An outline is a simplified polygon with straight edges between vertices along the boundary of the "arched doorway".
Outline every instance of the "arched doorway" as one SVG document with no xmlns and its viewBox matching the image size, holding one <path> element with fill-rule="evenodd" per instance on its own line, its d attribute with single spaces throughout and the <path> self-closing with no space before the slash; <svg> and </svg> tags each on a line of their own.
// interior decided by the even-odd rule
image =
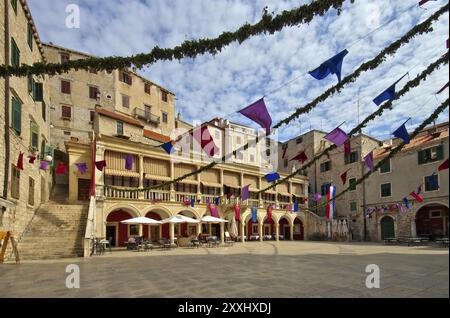
<svg viewBox="0 0 450 318">
<path fill-rule="evenodd" d="M 177 237 L 187 237 L 193 235 L 197 235 L 197 224 L 193 224 L 184 223 L 180 224 L 175 224 L 174 227 L 174 235 Z M 193 212 L 188 210 L 185 210 L 178 213 L 179 214 L 190 218 L 197 219 L 197 217 Z"/>
<path fill-rule="evenodd" d="M 283 217 L 282 217 L 279 222 L 279 233 L 282 237 L 281 238 L 285 240 L 290 240 L 290 233 L 291 229 L 290 228 L 290 224 L 287 218 Z"/>
<path fill-rule="evenodd" d="M 161 224 L 163 225 L 155 226 L 147 226 L 149 225 L 144 226 L 143 231 L 143 236 L 149 240 L 156 242 L 160 240 L 162 238 L 169 238 L 169 224 Z M 151 218 L 155 220 L 161 220 L 169 217 L 170 216 L 166 212 L 157 210 L 153 210 L 146 213 L 145 217 Z"/>
<path fill-rule="evenodd" d="M 111 242 L 112 246 L 124 246 L 129 237 L 139 236 L 139 225 L 127 225 L 120 222 L 132 218 L 132 214 L 126 211 L 122 210 L 115 210 L 108 214 L 106 221 L 106 239 L 112 239 Z"/>
<path fill-rule="evenodd" d="M 303 223 L 299 217 L 297 217 L 294 219 L 293 232 L 293 236 L 294 240 L 304 240 L 304 228 Z"/>
<path fill-rule="evenodd" d="M 438 204 L 432 204 L 424 206 L 417 211 L 415 220 L 416 224 L 416 230 L 417 236 L 426 236 L 433 239 L 443 236 L 448 236 L 449 230 L 448 207 Z"/>
<path fill-rule="evenodd" d="M 381 232 L 381 239 L 389 238 L 393 238 L 396 237 L 395 233 L 395 229 L 394 220 L 392 217 L 388 216 L 384 216 L 381 220 L 380 222 Z"/>
<path fill-rule="evenodd" d="M 246 226 L 245 228 L 247 240 L 250 241 L 252 237 L 253 241 L 257 236 L 259 239 L 259 233 L 258 228 L 259 226 L 258 221 L 254 223 L 251 215 L 248 215 L 246 218 L 246 223 L 245 221 Z"/>
<path fill-rule="evenodd" d="M 267 216 L 266 216 L 263 223 L 263 235 L 265 239 L 269 237 L 269 235 L 271 239 L 275 239 L 275 223 L 273 219 L 273 218 L 268 219 Z"/>
</svg>

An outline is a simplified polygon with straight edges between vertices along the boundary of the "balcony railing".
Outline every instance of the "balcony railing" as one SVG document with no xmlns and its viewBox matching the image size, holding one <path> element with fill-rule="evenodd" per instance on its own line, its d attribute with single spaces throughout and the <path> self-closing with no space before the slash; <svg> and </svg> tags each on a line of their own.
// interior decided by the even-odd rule
<svg viewBox="0 0 450 318">
<path fill-rule="evenodd" d="M 170 201 L 170 192 L 168 191 L 161 191 L 149 190 L 145 190 L 144 193 L 144 198 L 145 200 L 158 201 L 162 201 L 166 202 Z"/>
<path fill-rule="evenodd" d="M 105 192 L 106 197 L 111 198 L 130 199 L 139 199 L 139 195 L 138 192 L 124 189 L 117 189 L 107 188 L 106 187 Z"/>
<path fill-rule="evenodd" d="M 160 124 L 160 117 L 155 115 L 150 112 L 136 107 L 135 109 L 134 107 L 134 116 L 137 118 L 139 118 L 152 123 L 156 124 Z"/>
<path fill-rule="evenodd" d="M 175 196 L 176 198 L 176 202 L 191 201 L 193 198 L 196 203 L 197 198 L 196 194 L 190 193 L 179 193 L 177 192 Z"/>
</svg>

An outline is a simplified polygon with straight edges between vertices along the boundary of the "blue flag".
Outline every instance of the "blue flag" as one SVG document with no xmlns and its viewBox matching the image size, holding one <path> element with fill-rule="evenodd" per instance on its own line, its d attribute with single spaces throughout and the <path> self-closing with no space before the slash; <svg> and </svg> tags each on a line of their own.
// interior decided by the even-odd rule
<svg viewBox="0 0 450 318">
<path fill-rule="evenodd" d="M 214 203 L 215 205 L 219 205 L 220 201 L 220 198 L 219 197 L 215 197 L 214 199 Z"/>
<path fill-rule="evenodd" d="M 167 142 L 159 146 L 162 147 L 168 154 L 172 154 L 175 150 L 173 146 L 172 141 L 168 141 L 170 142 Z"/>
<path fill-rule="evenodd" d="M 404 123 L 392 133 L 395 137 L 400 138 L 402 139 L 405 144 L 409 144 L 410 142 L 410 137 L 407 130 L 405 125 L 406 123 L 406 122 Z"/>
<path fill-rule="evenodd" d="M 190 203 L 191 207 L 195 207 L 195 200 L 193 197 L 190 201 Z"/>
<path fill-rule="evenodd" d="M 378 106 L 382 103 L 387 100 L 394 100 L 396 97 L 396 93 L 395 88 L 396 84 L 402 80 L 408 73 L 407 73 L 404 75 L 398 80 L 384 91 L 380 94 L 372 101 Z"/>
<path fill-rule="evenodd" d="M 407 209 L 411 208 L 410 207 L 409 201 L 408 200 L 406 196 L 405 198 L 404 196 L 403 201 Z"/>
<path fill-rule="evenodd" d="M 269 182 L 273 182 L 279 179 L 280 179 L 280 175 L 276 172 L 272 172 L 274 173 L 270 173 L 264 176 L 268 183 Z"/>
<path fill-rule="evenodd" d="M 348 52 L 345 48 L 344 50 L 331 58 L 322 63 L 319 67 L 309 72 L 310 75 L 316 79 L 321 80 L 327 77 L 330 73 L 332 74 L 336 74 L 339 82 L 341 81 L 341 75 L 342 63 L 344 58 L 348 53 Z"/>
<path fill-rule="evenodd" d="M 298 212 L 299 210 L 299 203 L 296 201 L 294 204 L 294 212 Z"/>
<path fill-rule="evenodd" d="M 253 223 L 257 223 L 257 209 L 256 207 L 252 207 L 252 221 Z"/>
</svg>

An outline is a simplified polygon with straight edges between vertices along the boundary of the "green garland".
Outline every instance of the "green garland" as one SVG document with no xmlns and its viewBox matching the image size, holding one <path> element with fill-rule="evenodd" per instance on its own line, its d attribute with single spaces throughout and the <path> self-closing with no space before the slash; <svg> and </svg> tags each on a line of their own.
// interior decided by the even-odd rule
<svg viewBox="0 0 450 318">
<path fill-rule="evenodd" d="M 449 60 L 449 51 L 443 55 L 437 60 L 431 64 L 421 73 L 407 83 L 396 95 L 395 99 L 382 104 L 377 110 L 368 116 L 359 124 L 348 133 L 350 137 L 357 133 L 366 126 L 368 122 L 373 120 L 377 117 L 382 115 L 386 109 L 392 110 L 393 101 L 394 101 L 400 98 L 407 93 L 410 89 L 418 86 L 422 80 L 426 80 L 427 76 L 444 64 L 448 64 Z M 337 148 L 336 145 L 333 144 L 316 156 L 310 161 L 306 164 L 289 175 L 277 181 L 270 186 L 266 188 L 259 191 L 258 193 L 262 193 L 275 187 L 279 184 L 283 183 L 292 178 L 296 175 L 303 172 L 318 160 L 329 152 Z"/>
<path fill-rule="evenodd" d="M 326 90 L 325 92 L 304 106 L 296 109 L 296 111 L 288 117 L 276 124 L 273 128 L 278 128 L 298 118 L 301 114 L 308 113 L 320 103 L 325 101 L 329 97 L 338 92 L 346 85 L 355 81 L 361 74 L 363 72 L 374 69 L 384 62 L 388 55 L 392 55 L 404 44 L 409 42 L 414 37 L 421 34 L 430 32 L 433 30 L 431 26 L 433 22 L 439 18 L 443 14 L 449 10 L 449 3 L 442 7 L 426 20 L 412 28 L 398 40 L 394 42 L 384 49 L 372 60 L 364 63 L 356 70 L 351 74 L 347 76 L 339 83 Z"/>
<path fill-rule="evenodd" d="M 449 106 L 449 98 L 444 102 L 437 108 L 434 111 L 426 120 L 422 122 L 420 126 L 418 126 L 410 136 L 411 139 L 415 138 L 426 126 L 430 124 L 437 119 L 440 114 Z M 402 141 L 398 146 L 391 150 L 389 154 L 375 165 L 373 170 L 366 173 L 361 178 L 356 180 L 356 182 L 351 186 L 355 186 L 361 183 L 366 179 L 373 173 L 379 169 L 385 162 L 396 155 L 397 153 L 401 151 L 406 144 Z M 319 208 L 326 206 L 330 202 L 335 200 L 350 190 L 350 186 L 338 194 L 331 200 L 327 201 L 320 205 L 316 207 Z"/>
<path fill-rule="evenodd" d="M 193 58 L 198 55 L 208 53 L 214 55 L 220 52 L 225 47 L 234 42 L 238 42 L 240 44 L 251 37 L 262 34 L 272 34 L 283 29 L 285 27 L 308 23 L 312 21 L 315 16 L 323 16 L 326 12 L 332 8 L 336 10 L 339 15 L 343 5 L 347 0 L 317 0 L 308 5 L 304 5 L 288 11 L 286 10 L 279 14 L 274 16 L 267 11 L 267 6 L 264 10 L 262 18 L 255 24 L 245 24 L 237 30 L 233 32 L 224 32 L 216 38 L 212 39 L 202 39 L 184 42 L 180 45 L 173 48 L 167 48 L 165 49 L 155 46 L 150 53 L 142 53 L 127 57 L 117 57 L 113 56 L 100 58 L 96 57 L 78 60 L 69 61 L 65 63 L 36 63 L 32 65 L 23 65 L 19 67 L 5 66 L 0 66 L 0 77 L 13 76 L 22 76 L 48 74 L 53 75 L 59 73 L 64 73 L 73 69 L 78 70 L 105 70 L 110 71 L 134 66 L 141 68 L 145 65 L 149 65 L 161 60 L 180 60 L 183 58 Z M 349 0 L 352 4 L 356 0 Z"/>
</svg>

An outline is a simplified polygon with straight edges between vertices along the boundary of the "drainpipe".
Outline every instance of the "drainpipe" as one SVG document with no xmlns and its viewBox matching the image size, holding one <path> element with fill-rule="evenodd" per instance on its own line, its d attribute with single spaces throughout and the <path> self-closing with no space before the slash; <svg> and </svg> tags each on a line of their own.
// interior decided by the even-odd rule
<svg viewBox="0 0 450 318">
<path fill-rule="evenodd" d="M 7 201 L 8 193 L 9 165 L 10 163 L 10 133 L 9 129 L 10 123 L 9 111 L 10 91 L 10 87 L 9 76 L 6 75 L 4 89 L 5 87 L 5 103 L 4 107 L 5 115 L 5 133 L 4 139 L 5 149 L 4 181 L 3 192 L 2 197 Z M 9 65 L 10 57 L 10 52 L 9 29 L 9 0 L 4 0 L 5 14 L 4 13 L 5 29 L 4 35 L 5 39 L 5 65 Z"/>
</svg>

